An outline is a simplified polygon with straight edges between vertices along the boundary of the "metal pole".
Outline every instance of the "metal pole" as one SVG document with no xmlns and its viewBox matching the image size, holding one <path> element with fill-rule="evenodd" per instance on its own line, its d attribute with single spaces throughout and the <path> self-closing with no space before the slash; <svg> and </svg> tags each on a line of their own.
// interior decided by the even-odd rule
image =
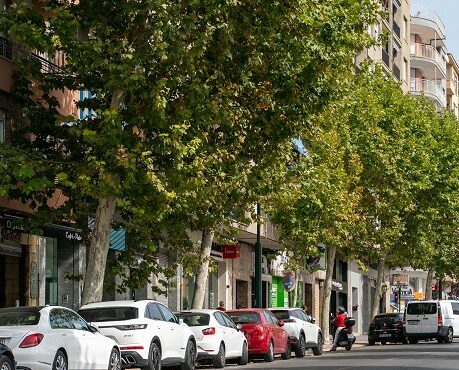
<svg viewBox="0 0 459 370">
<path fill-rule="evenodd" d="M 441 300 L 442 300 L 443 284 L 441 277 L 439 280 L 439 286 L 438 299 Z"/>
<path fill-rule="evenodd" d="M 398 310 L 400 314 L 401 311 L 401 286 L 399 286 L 398 289 L 398 306 L 399 304 Z"/>
<path fill-rule="evenodd" d="M 255 246 L 255 300 L 254 304 L 255 308 L 262 308 L 262 255 L 261 234 L 261 225 L 260 220 L 261 212 L 261 208 L 259 203 L 257 203 L 257 238 Z"/>
</svg>

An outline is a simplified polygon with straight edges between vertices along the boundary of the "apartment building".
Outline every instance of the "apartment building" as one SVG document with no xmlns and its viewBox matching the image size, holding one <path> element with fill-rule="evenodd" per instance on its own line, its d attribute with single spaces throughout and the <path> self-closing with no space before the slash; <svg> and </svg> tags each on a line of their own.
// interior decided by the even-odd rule
<svg viewBox="0 0 459 370">
<path fill-rule="evenodd" d="M 434 10 L 422 5 L 411 5 L 411 28 L 410 41 L 411 45 L 410 90 L 413 95 L 423 95 L 432 100 L 439 111 L 447 108 L 447 96 L 446 91 L 447 69 L 448 57 L 446 47 L 446 36 L 445 27 L 442 21 L 438 15 Z"/>
<path fill-rule="evenodd" d="M 446 89 L 447 97 L 447 109 L 454 113 L 454 114 L 459 121 L 459 67 L 457 62 L 454 56 L 450 53 L 448 53 L 447 72 L 447 91 Z"/>
<path fill-rule="evenodd" d="M 359 65 L 366 59 L 370 59 L 381 65 L 386 72 L 400 82 L 402 89 L 406 92 L 410 90 L 409 72 L 410 70 L 410 0 L 379 0 L 383 12 L 383 16 L 378 24 L 375 24 L 368 27 L 368 33 L 376 42 L 374 46 L 366 49 L 356 57 L 356 64 Z"/>
</svg>

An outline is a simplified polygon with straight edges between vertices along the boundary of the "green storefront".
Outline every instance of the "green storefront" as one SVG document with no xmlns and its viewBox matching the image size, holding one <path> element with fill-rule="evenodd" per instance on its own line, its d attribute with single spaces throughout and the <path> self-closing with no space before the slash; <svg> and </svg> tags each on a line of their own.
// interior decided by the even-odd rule
<svg viewBox="0 0 459 370">
<path fill-rule="evenodd" d="M 271 307 L 275 308 L 280 307 L 289 307 L 289 293 L 283 289 L 283 277 L 278 277 L 272 276 L 271 293 Z M 303 283 L 298 281 L 297 294 L 297 301 L 296 306 L 300 308 L 303 303 L 302 299 L 303 295 Z"/>
</svg>

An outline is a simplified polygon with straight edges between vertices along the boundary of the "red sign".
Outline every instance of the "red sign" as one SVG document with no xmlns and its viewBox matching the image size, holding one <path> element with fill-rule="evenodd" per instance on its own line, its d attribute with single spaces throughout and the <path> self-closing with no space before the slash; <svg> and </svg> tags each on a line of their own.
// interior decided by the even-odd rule
<svg viewBox="0 0 459 370">
<path fill-rule="evenodd" d="M 223 248 L 223 258 L 226 259 L 239 259 L 240 257 L 240 246 L 238 245 L 224 245 Z"/>
</svg>

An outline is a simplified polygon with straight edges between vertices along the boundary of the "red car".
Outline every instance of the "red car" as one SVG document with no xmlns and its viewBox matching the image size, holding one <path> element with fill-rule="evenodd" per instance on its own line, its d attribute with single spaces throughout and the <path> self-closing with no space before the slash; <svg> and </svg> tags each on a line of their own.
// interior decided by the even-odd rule
<svg viewBox="0 0 459 370">
<path fill-rule="evenodd" d="M 225 311 L 237 325 L 240 330 L 245 334 L 248 344 L 249 355 L 252 357 L 263 357 L 266 362 L 273 362 L 275 354 L 281 354 L 282 359 L 289 359 L 291 355 L 291 346 L 289 336 L 287 332 L 281 327 L 284 325 L 283 321 L 279 320 L 267 309 L 243 309 L 239 310 Z"/>
</svg>

